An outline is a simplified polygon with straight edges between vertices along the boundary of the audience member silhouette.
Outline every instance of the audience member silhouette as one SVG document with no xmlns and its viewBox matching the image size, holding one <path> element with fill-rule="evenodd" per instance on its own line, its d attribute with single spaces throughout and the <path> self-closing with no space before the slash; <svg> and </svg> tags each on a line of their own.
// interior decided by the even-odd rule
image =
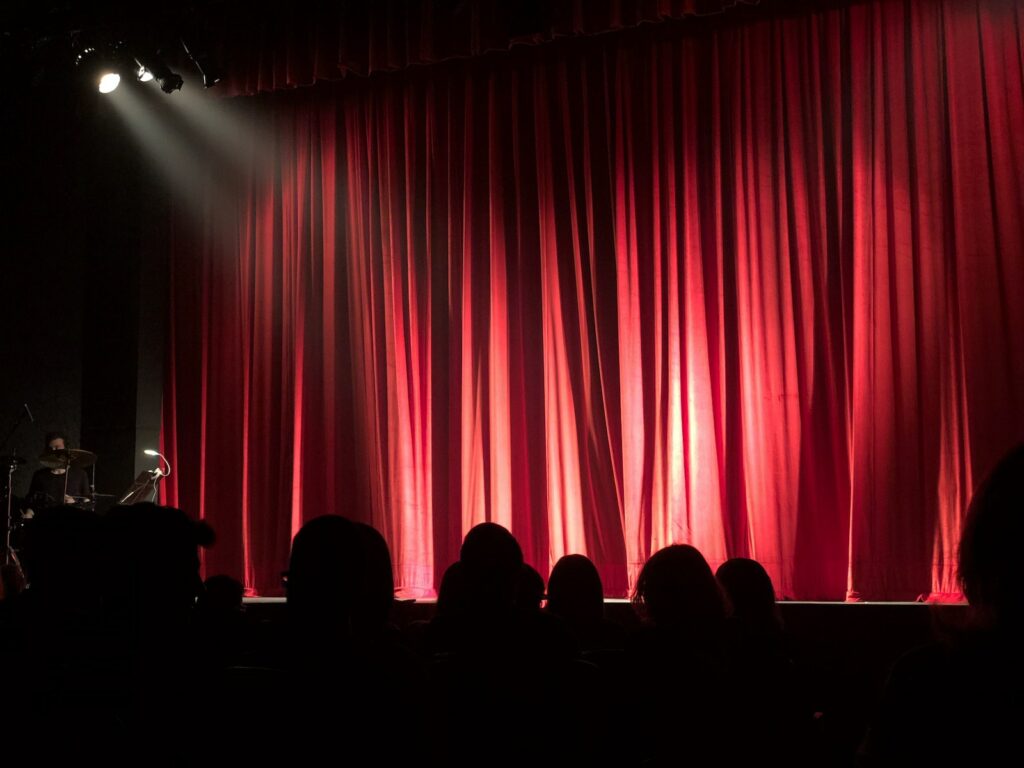
<svg viewBox="0 0 1024 768">
<path fill-rule="evenodd" d="M 688 545 L 671 545 L 655 553 L 640 570 L 632 601 L 645 626 L 630 639 L 639 695 L 638 714 L 651 737 L 639 747 L 651 765 L 687 761 L 699 764 L 738 760 L 735 739 L 729 736 L 736 724 L 731 715 L 737 696 L 743 697 L 742 681 L 735 673 L 734 665 L 737 642 L 726 620 L 727 602 L 707 562 L 698 550 Z"/>
<path fill-rule="evenodd" d="M 438 590 L 433 619 L 417 619 L 406 624 L 402 631 L 408 646 L 418 653 L 423 658 L 428 659 L 435 653 L 443 650 L 440 646 L 444 644 L 442 638 L 447 636 L 446 628 L 459 616 L 465 612 L 467 601 L 462 573 L 462 564 L 457 561 L 444 570 Z"/>
<path fill-rule="evenodd" d="M 745 700 L 735 702 L 734 711 L 746 709 L 745 721 L 747 737 L 759 745 L 761 758 L 789 765 L 814 763 L 820 753 L 820 735 L 816 730 L 810 685 L 802 668 L 797 664 L 794 651 L 785 634 L 775 598 L 775 589 L 770 577 L 761 564 L 749 558 L 733 558 L 722 564 L 715 575 L 726 593 L 739 636 L 735 668 L 737 673 L 745 682 Z"/>
<path fill-rule="evenodd" d="M 378 641 L 385 630 L 393 629 L 389 624 L 394 603 L 395 587 L 391 556 L 385 538 L 374 527 L 361 523 L 354 523 L 362 554 L 362 575 L 353 608 L 353 630 L 357 637 L 365 638 L 372 642 Z"/>
<path fill-rule="evenodd" d="M 621 626 L 606 619 L 602 583 L 597 569 L 589 558 L 579 554 L 565 555 L 557 561 L 550 574 L 547 593 L 547 611 L 562 620 L 571 631 L 580 649 L 585 652 L 594 652 L 608 650 L 620 650 L 625 648 L 625 631 Z"/>
<path fill-rule="evenodd" d="M 95 615 L 99 608 L 101 580 L 99 549 L 102 540 L 100 519 L 92 512 L 68 506 L 60 506 L 41 511 L 26 528 L 24 547 L 21 560 L 29 587 L 24 594 L 28 601 L 41 607 L 49 619 L 74 615 Z"/>
<path fill-rule="evenodd" d="M 523 564 L 523 556 L 519 544 L 509 531 L 497 524 L 486 522 L 473 527 L 465 536 L 460 552 L 460 558 L 465 576 L 466 593 L 469 611 L 478 614 L 501 615 L 509 613 L 514 608 L 518 582 Z"/>
<path fill-rule="evenodd" d="M 209 577 L 205 581 L 196 602 L 192 620 L 194 644 L 201 657 L 201 663 L 211 672 L 242 663 L 247 655 L 247 630 L 243 603 L 244 589 L 242 583 L 230 576 L 221 574 Z"/>
<path fill-rule="evenodd" d="M 41 511 L 26 527 L 21 559 L 28 586 L 7 601 L 4 626 L 0 628 L 0 673 L 5 691 L 4 715 L 0 722 L 14 738 L 4 741 L 5 757 L 13 764 L 26 760 L 44 763 L 118 754 L 118 744 L 124 737 L 109 701 L 117 692 L 109 675 L 109 644 L 101 622 L 102 592 L 100 519 L 91 512 L 71 507 L 54 507 Z M 110 739 L 111 743 L 106 749 L 101 741 Z"/>
<path fill-rule="evenodd" d="M 354 523 L 363 552 L 363 576 L 356 597 L 352 622 L 357 652 L 376 678 L 367 682 L 387 690 L 392 699 L 389 705 L 411 706 L 415 687 L 421 684 L 422 670 L 418 659 L 406 645 L 397 627 L 390 621 L 395 599 L 394 576 L 390 552 L 383 536 L 371 526 L 361 523 Z"/>
<path fill-rule="evenodd" d="M 575 655 L 575 647 L 563 624 L 536 610 L 537 588 L 534 581 L 528 609 L 520 604 L 524 570 L 522 552 L 518 543 L 509 531 L 494 523 L 483 523 L 472 528 L 464 539 L 458 564 L 447 571 L 442 583 L 439 612 L 428 631 L 428 649 L 430 653 L 458 653 L 468 655 L 502 653 L 518 657 L 531 656 L 547 657 L 550 653 L 563 658 Z"/>
<path fill-rule="evenodd" d="M 119 714 L 131 732 L 135 759 L 158 764 L 178 764 L 190 761 L 198 749 L 198 733 L 192 728 L 194 700 L 202 667 L 190 639 L 190 624 L 195 602 L 201 590 L 199 547 L 213 545 L 213 532 L 205 523 L 192 520 L 181 510 L 147 503 L 112 508 L 104 517 L 104 564 L 103 614 L 113 647 L 120 649 L 119 674 L 126 683 L 124 704 Z"/>
<path fill-rule="evenodd" d="M 227 575 L 199 581 L 198 547 L 212 544 L 212 530 L 176 509 L 145 504 L 113 508 L 104 519 L 74 507 L 45 510 L 26 528 L 22 557 L 28 588 L 5 597 L 0 615 L 0 672 L 21 699 L 3 724 L 19 735 L 4 744 L 11 759 L 169 765 L 241 762 L 318 762 L 364 756 L 368 762 L 529 763 L 565 761 L 657 764 L 821 764 L 791 645 L 784 634 L 770 577 L 756 561 L 739 558 L 724 563 L 715 574 L 693 546 L 675 544 L 654 554 L 639 573 L 632 602 L 643 625 L 631 636 L 605 620 L 601 580 L 595 565 L 582 555 L 565 556 L 552 569 L 543 611 L 544 579 L 526 563 L 512 533 L 490 522 L 473 528 L 442 580 L 436 616 L 424 635 L 423 647 L 432 667 L 428 677 L 391 622 L 395 583 L 388 544 L 374 528 L 336 516 L 313 518 L 295 536 L 287 576 L 289 638 L 280 670 L 246 667 L 242 584 Z M 1024 537 L 1024 451 L 1023 445 L 1007 456 L 978 488 L 964 522 L 958 568 L 973 620 L 968 630 L 906 655 L 894 667 L 860 758 L 865 766 L 1016 762 L 1023 685 L 1024 567 L 1014 548 Z M 253 741 L 239 737 L 253 712 L 275 712 L 275 727 Z M 614 738 L 625 717 L 642 724 L 643 739 Z M 428 696 L 426 716 L 405 719 L 401 739 L 393 736 L 395 719 L 421 711 Z M 200 704 L 222 714 L 212 718 L 197 717 Z M 941 741 L 928 736 L 947 721 Z"/>
<path fill-rule="evenodd" d="M 595 565 L 586 556 L 575 554 L 561 557 L 550 572 L 546 612 L 562 620 L 570 632 L 585 662 L 596 667 L 598 674 L 585 675 L 578 683 L 582 703 L 574 709 L 579 714 L 577 724 L 585 744 L 591 747 L 590 756 L 594 762 L 621 764 L 628 762 L 634 753 L 632 738 L 619 727 L 632 717 L 633 693 L 630 672 L 625 654 L 626 632 L 623 627 L 606 619 L 602 583 Z"/>
<path fill-rule="evenodd" d="M 428 629 L 427 648 L 432 655 L 431 689 L 437 700 L 431 711 L 432 750 L 438 762 L 449 764 L 509 762 L 534 762 L 568 742 L 563 731 L 552 723 L 546 729 L 537 729 L 536 702 L 546 701 L 561 713 L 565 696 L 564 666 L 576 655 L 571 639 L 561 624 L 536 609 L 534 597 L 528 609 L 517 602 L 524 562 L 519 544 L 509 531 L 494 523 L 482 523 L 469 531 L 462 545 L 458 567 L 448 570 L 442 586 L 442 607 Z"/>
<path fill-rule="evenodd" d="M 0 610 L 2 610 L 4 602 L 12 600 L 26 587 L 23 573 L 20 567 L 13 563 L 0 565 Z"/>
<path fill-rule="evenodd" d="M 518 609 L 529 611 L 537 611 L 541 610 L 545 596 L 545 587 L 543 578 L 538 571 L 528 564 L 524 563 L 521 568 L 518 580 L 515 603 Z"/>
<path fill-rule="evenodd" d="M 907 654 L 892 669 L 875 719 L 862 748 L 861 763 L 867 766 L 940 765 L 1013 765 L 1024 759 L 1020 731 L 1024 716 L 1024 560 L 1018 551 L 1024 539 L 1024 445 L 1019 445 L 1003 458 L 975 491 L 963 525 L 958 560 L 959 577 L 970 607 L 972 621 L 969 629 Z"/>
<path fill-rule="evenodd" d="M 222 574 L 209 577 L 204 582 L 195 607 L 197 617 L 208 618 L 214 621 L 231 620 L 244 611 L 243 601 L 245 590 L 241 582 L 230 576 Z"/>
<path fill-rule="evenodd" d="M 287 575 L 286 594 L 290 626 L 304 651 L 295 660 L 318 664 L 333 657 L 338 647 L 349 647 L 353 638 L 353 617 L 362 579 L 362 552 L 360 536 L 352 522 L 337 515 L 325 515 L 313 519 L 304 524 L 293 540 Z"/>
<path fill-rule="evenodd" d="M 754 560 L 746 558 L 732 558 L 721 565 L 716 572 L 716 577 L 727 595 L 732 611 L 732 616 L 742 622 L 745 627 L 767 634 L 774 634 L 781 631 L 782 625 L 775 599 L 775 591 L 770 577 L 761 564 Z"/>
<path fill-rule="evenodd" d="M 459 560 L 449 566 L 444 572 L 438 592 L 436 607 L 436 616 L 450 618 L 466 613 L 468 609 L 468 599 L 465 579 L 464 566 Z"/>
<path fill-rule="evenodd" d="M 465 537 L 460 552 L 460 561 L 446 571 L 439 596 L 440 608 L 427 633 L 428 653 L 464 653 L 489 652 L 497 644 L 505 645 L 509 640 L 510 628 L 516 617 L 516 600 L 523 561 L 521 548 L 510 532 L 495 523 L 482 523 L 471 529 Z"/>
<path fill-rule="evenodd" d="M 402 739 L 391 738 L 395 719 L 413 708 L 412 692 L 418 687 L 418 668 L 413 656 L 400 647 L 398 633 L 390 630 L 388 622 L 394 597 L 394 583 L 390 553 L 381 535 L 374 528 L 334 515 L 326 515 L 309 520 L 294 537 L 287 579 L 287 599 L 291 629 L 289 666 L 294 674 L 286 719 L 293 737 L 302 734 L 303 739 L 291 741 L 292 756 L 299 761 L 324 760 L 362 754 L 379 763 L 406 762 L 422 744 L 422 732 L 414 721 L 409 724 Z"/>
<path fill-rule="evenodd" d="M 676 545 L 667 546 L 651 557 L 641 569 L 634 592 L 633 603 L 639 614 L 653 627 L 694 636 L 718 629 L 727 612 L 724 596 L 707 562 L 698 550 L 691 545 Z"/>
<path fill-rule="evenodd" d="M 356 650 L 355 618 L 364 576 L 362 537 L 351 520 L 327 514 L 308 521 L 294 537 L 286 576 L 287 622 L 284 633 L 269 632 L 260 656 L 263 665 L 228 668 L 214 691 L 213 704 L 222 715 L 217 728 L 211 735 L 210 765 L 225 761 L 238 764 L 305 763 L 340 759 L 339 749 L 365 746 L 360 737 L 367 734 L 372 722 L 361 718 L 371 707 L 364 706 L 365 680 Z M 261 729 L 258 739 L 239 739 L 251 719 L 251 712 L 274 713 L 273 727 Z"/>
<path fill-rule="evenodd" d="M 106 513 L 106 581 L 105 608 L 111 618 L 128 620 L 134 627 L 154 634 L 167 629 L 178 630 L 187 625 L 202 587 L 198 549 L 214 544 L 213 530 L 204 523 L 194 521 L 180 510 L 149 503 L 140 504 L 115 507 Z"/>
</svg>

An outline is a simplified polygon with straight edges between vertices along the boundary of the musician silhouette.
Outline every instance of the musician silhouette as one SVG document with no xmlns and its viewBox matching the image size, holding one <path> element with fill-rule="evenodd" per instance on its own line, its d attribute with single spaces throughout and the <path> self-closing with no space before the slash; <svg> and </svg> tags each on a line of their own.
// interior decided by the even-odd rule
<svg viewBox="0 0 1024 768">
<path fill-rule="evenodd" d="M 75 504 L 88 500 L 90 493 L 90 488 L 87 473 L 81 468 L 94 459 L 94 455 L 87 452 L 69 450 L 66 445 L 66 438 L 63 433 L 55 431 L 45 434 L 45 450 L 39 459 L 45 466 L 33 473 L 28 496 L 28 503 L 31 508 L 25 516 L 31 516 L 31 512 L 64 504 Z"/>
</svg>

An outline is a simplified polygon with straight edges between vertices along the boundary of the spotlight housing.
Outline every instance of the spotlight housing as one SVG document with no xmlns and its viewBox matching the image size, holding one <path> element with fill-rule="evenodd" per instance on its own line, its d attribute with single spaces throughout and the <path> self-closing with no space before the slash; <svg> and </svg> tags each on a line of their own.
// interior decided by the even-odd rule
<svg viewBox="0 0 1024 768">
<path fill-rule="evenodd" d="M 107 94 L 116 89 L 120 81 L 116 66 L 114 66 L 110 52 L 106 48 L 102 49 L 92 45 L 82 48 L 75 58 L 75 66 L 85 81 L 96 87 L 100 93 Z"/>
<path fill-rule="evenodd" d="M 140 65 L 137 70 L 137 80 L 144 83 L 152 81 L 154 78 L 153 73 L 145 67 Z"/>
<path fill-rule="evenodd" d="M 127 65 L 131 58 L 126 58 L 123 41 L 100 38 L 79 47 L 74 60 L 74 65 L 81 78 L 92 87 L 96 87 L 101 94 L 108 94 L 117 89 L 123 76 L 127 76 L 129 72 Z"/>
<path fill-rule="evenodd" d="M 169 94 L 176 90 L 180 90 L 183 84 L 183 78 L 177 74 L 172 72 L 164 78 L 156 78 L 159 80 L 161 89 L 164 93 Z"/>
<path fill-rule="evenodd" d="M 99 78 L 98 88 L 99 92 L 105 94 L 111 93 L 113 91 L 117 88 L 120 82 L 120 75 L 114 72 L 106 72 Z"/>
<path fill-rule="evenodd" d="M 75 56 L 75 63 L 76 67 L 81 67 L 86 66 L 99 57 L 99 53 L 94 46 L 86 46 Z"/>
<path fill-rule="evenodd" d="M 169 94 L 181 88 L 184 82 L 181 76 L 171 70 L 161 58 L 155 54 L 147 52 L 136 56 L 135 61 L 139 73 L 138 77 L 140 81 L 147 82 L 143 75 L 144 71 L 149 73 L 149 79 L 155 79 L 163 92 Z"/>
<path fill-rule="evenodd" d="M 222 79 L 222 72 L 208 51 L 208 47 L 200 34 L 193 33 L 190 38 L 191 46 L 184 36 L 180 40 L 182 48 L 202 76 L 204 88 L 210 88 Z"/>
</svg>

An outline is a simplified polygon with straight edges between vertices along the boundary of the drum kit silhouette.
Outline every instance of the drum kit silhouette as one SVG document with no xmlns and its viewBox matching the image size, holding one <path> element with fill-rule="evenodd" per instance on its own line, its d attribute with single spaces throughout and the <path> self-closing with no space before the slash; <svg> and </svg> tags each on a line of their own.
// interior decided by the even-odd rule
<svg viewBox="0 0 1024 768">
<path fill-rule="evenodd" d="M 17 553 L 20 548 L 20 537 L 26 523 L 34 517 L 35 508 L 55 506 L 65 502 L 69 505 L 84 509 L 95 510 L 102 499 L 115 499 L 117 504 L 132 504 L 144 501 L 156 501 L 159 481 L 170 474 L 170 466 L 141 472 L 126 491 L 120 495 L 97 493 L 95 489 L 95 476 L 90 477 L 89 496 L 69 496 L 67 492 L 69 475 L 72 469 L 95 468 L 97 457 L 95 453 L 82 449 L 64 448 L 47 451 L 38 457 L 39 463 L 57 474 L 64 474 L 63 499 L 29 497 L 16 504 L 13 492 L 13 474 L 26 462 L 26 458 L 16 455 L 0 455 L 0 469 L 6 470 L 6 482 L 0 489 L 4 496 L 5 537 L 2 564 L 20 569 Z M 160 457 L 166 464 L 166 458 L 155 451 L 147 450 L 145 454 Z"/>
<path fill-rule="evenodd" d="M 2 455 L 0 459 L 0 466 L 6 470 L 6 483 L 4 488 L 6 532 L 4 546 L 3 564 L 20 567 L 17 556 L 17 538 L 26 521 L 35 516 L 32 505 L 42 503 L 47 506 L 52 506 L 55 500 L 30 498 L 25 500 L 24 504 L 15 509 L 13 490 L 13 476 L 15 471 L 26 462 L 26 458 L 16 455 Z M 64 475 L 64 492 L 62 501 L 72 497 L 74 501 L 73 507 L 94 508 L 97 496 L 104 495 L 95 493 L 90 485 L 91 493 L 88 497 L 75 496 L 71 497 L 67 496 L 68 480 L 72 468 L 84 469 L 94 465 L 97 457 L 95 453 L 86 450 L 65 448 L 54 450 L 49 450 L 39 456 L 39 461 L 43 466 Z"/>
</svg>

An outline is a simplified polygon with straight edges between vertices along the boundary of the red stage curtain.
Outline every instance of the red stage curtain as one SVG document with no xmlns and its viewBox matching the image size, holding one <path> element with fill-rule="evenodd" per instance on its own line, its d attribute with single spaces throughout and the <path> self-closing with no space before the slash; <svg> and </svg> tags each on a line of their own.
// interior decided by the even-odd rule
<svg viewBox="0 0 1024 768">
<path fill-rule="evenodd" d="M 718 29 L 693 37 L 657 26 L 266 97 L 242 105 L 274 137 L 274 157 L 251 159 L 241 194 L 209 201 L 201 227 L 182 223 L 173 250 L 172 323 L 163 440 L 175 466 L 166 500 L 205 516 L 221 534 L 206 569 L 242 575 L 257 594 L 277 594 L 291 535 L 309 517 L 333 511 L 369 521 L 386 534 L 404 594 L 429 594 L 471 525 L 489 519 L 510 527 L 542 574 L 562 554 L 582 551 L 597 562 L 611 594 L 622 594 L 647 556 L 672 541 L 696 544 L 714 567 L 732 555 L 764 562 L 781 594 L 790 597 L 896 599 L 954 592 L 959 524 L 972 488 L 1001 452 L 1024 436 L 1024 2 L 880 1 Z"/>
<path fill-rule="evenodd" d="M 595 34 L 632 27 L 642 23 L 718 14 L 735 6 L 755 4 L 761 0 L 376 0 L 370 3 L 351 2 L 254 5 L 249 1 L 221 3 L 205 11 L 209 37 L 219 42 L 216 59 L 224 63 L 226 76 L 217 90 L 234 96 L 308 85 L 325 80 L 336 80 L 352 74 L 361 75 L 506 50 L 513 46 L 543 43 L 561 37 Z"/>
</svg>

